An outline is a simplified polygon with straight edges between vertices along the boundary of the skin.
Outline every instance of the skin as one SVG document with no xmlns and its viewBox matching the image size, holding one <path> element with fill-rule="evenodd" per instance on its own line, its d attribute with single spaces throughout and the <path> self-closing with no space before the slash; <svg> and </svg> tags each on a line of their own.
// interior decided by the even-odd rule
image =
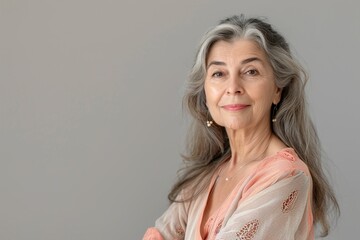
<svg viewBox="0 0 360 240">
<path fill-rule="evenodd" d="M 274 74 L 271 66 L 264 51 L 254 41 L 241 39 L 230 42 L 219 41 L 214 44 L 209 52 L 207 60 L 207 72 L 204 86 L 207 106 L 212 117 L 216 124 L 225 127 L 230 141 L 230 145 L 233 155 L 234 161 L 242 162 L 253 145 L 258 145 L 272 136 L 270 114 L 272 104 L 278 104 L 281 98 L 281 89 L 276 86 Z"/>
<path fill-rule="evenodd" d="M 263 49 L 259 47 L 257 43 L 250 40 L 238 39 L 230 42 L 223 41 L 219 41 L 214 44 L 209 51 L 206 63 L 207 71 L 204 86 L 207 106 L 213 121 L 219 125 L 225 127 L 229 139 L 232 156 L 222 167 L 220 175 L 234 177 L 231 181 L 226 182 L 220 178 L 210 194 L 206 209 L 204 213 L 202 227 L 206 223 L 207 219 L 219 208 L 229 194 L 234 188 L 246 171 L 250 171 L 260 161 L 266 156 L 274 154 L 286 146 L 272 133 L 270 114 L 272 104 L 278 104 L 281 98 L 281 89 L 276 86 L 274 74 L 273 70 Z"/>
</svg>

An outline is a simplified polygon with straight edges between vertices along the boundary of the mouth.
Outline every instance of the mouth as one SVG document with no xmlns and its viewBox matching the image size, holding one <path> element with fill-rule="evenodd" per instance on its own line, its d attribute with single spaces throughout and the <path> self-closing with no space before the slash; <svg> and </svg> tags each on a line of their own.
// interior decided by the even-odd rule
<svg viewBox="0 0 360 240">
<path fill-rule="evenodd" d="M 249 106 L 251 105 L 241 104 L 229 104 L 227 105 L 222 106 L 223 109 L 230 111 L 239 111 L 248 107 Z"/>
</svg>

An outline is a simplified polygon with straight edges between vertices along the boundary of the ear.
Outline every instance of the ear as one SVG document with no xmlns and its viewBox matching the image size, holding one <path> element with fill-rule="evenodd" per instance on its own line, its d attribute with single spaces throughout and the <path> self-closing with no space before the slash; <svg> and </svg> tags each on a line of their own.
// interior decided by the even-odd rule
<svg viewBox="0 0 360 240">
<path fill-rule="evenodd" d="M 281 100 L 282 88 L 277 87 L 275 91 L 273 102 L 273 104 L 277 105 L 280 101 Z"/>
</svg>

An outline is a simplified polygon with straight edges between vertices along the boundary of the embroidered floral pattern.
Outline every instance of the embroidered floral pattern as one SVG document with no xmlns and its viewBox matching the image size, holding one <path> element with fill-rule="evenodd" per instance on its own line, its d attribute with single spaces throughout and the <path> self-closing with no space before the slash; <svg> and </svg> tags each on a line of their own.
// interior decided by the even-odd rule
<svg viewBox="0 0 360 240">
<path fill-rule="evenodd" d="M 185 233 L 184 229 L 179 225 L 177 225 L 175 230 L 177 235 L 180 237 L 184 237 Z"/>
<path fill-rule="evenodd" d="M 298 191 L 296 190 L 294 190 L 287 198 L 287 199 L 283 201 L 282 208 L 282 212 L 285 213 L 286 213 L 293 209 L 294 205 L 298 195 Z"/>
<path fill-rule="evenodd" d="M 294 161 L 296 160 L 294 156 L 291 152 L 292 151 L 285 149 L 287 150 L 285 150 L 281 152 L 279 152 L 280 155 L 285 158 L 289 160 Z"/>
<path fill-rule="evenodd" d="M 249 240 L 253 239 L 258 229 L 259 225 L 259 221 L 256 219 L 253 220 L 247 223 L 236 233 L 237 239 L 238 240 Z"/>
<path fill-rule="evenodd" d="M 221 220 L 217 225 L 215 230 L 215 234 L 218 234 L 222 226 L 223 220 Z"/>
</svg>

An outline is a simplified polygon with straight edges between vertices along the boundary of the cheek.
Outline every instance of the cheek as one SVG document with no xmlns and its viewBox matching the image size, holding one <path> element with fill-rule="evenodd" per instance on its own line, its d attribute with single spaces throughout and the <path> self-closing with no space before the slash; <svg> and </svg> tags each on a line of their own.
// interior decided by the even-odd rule
<svg viewBox="0 0 360 240">
<path fill-rule="evenodd" d="M 215 102 L 220 100 L 222 96 L 224 91 L 223 90 L 221 86 L 212 84 L 205 84 L 204 88 L 205 90 L 206 99 L 212 102 Z"/>
<path fill-rule="evenodd" d="M 272 105 L 276 97 L 275 91 L 272 87 L 264 85 L 261 89 L 260 87 L 253 90 L 251 98 L 253 101 L 256 112 L 257 111 L 265 112 L 270 111 Z"/>
<path fill-rule="evenodd" d="M 216 104 L 218 94 L 216 90 L 216 89 L 212 88 L 214 87 L 205 86 L 205 90 L 206 102 L 207 107 L 210 108 L 214 107 L 214 104 Z"/>
<path fill-rule="evenodd" d="M 221 124 L 221 119 L 219 111 L 219 103 L 221 99 L 221 91 L 219 91 L 219 89 L 212 86 L 205 86 L 205 93 L 206 101 L 206 105 L 208 109 L 212 119 L 214 121 L 218 124 Z"/>
<path fill-rule="evenodd" d="M 271 110 L 271 108 L 272 102 L 268 101 L 261 101 L 261 103 L 260 101 L 258 105 L 257 103 L 257 106 L 255 110 L 257 114 L 258 115 L 262 117 L 265 114 L 269 113 Z"/>
</svg>

